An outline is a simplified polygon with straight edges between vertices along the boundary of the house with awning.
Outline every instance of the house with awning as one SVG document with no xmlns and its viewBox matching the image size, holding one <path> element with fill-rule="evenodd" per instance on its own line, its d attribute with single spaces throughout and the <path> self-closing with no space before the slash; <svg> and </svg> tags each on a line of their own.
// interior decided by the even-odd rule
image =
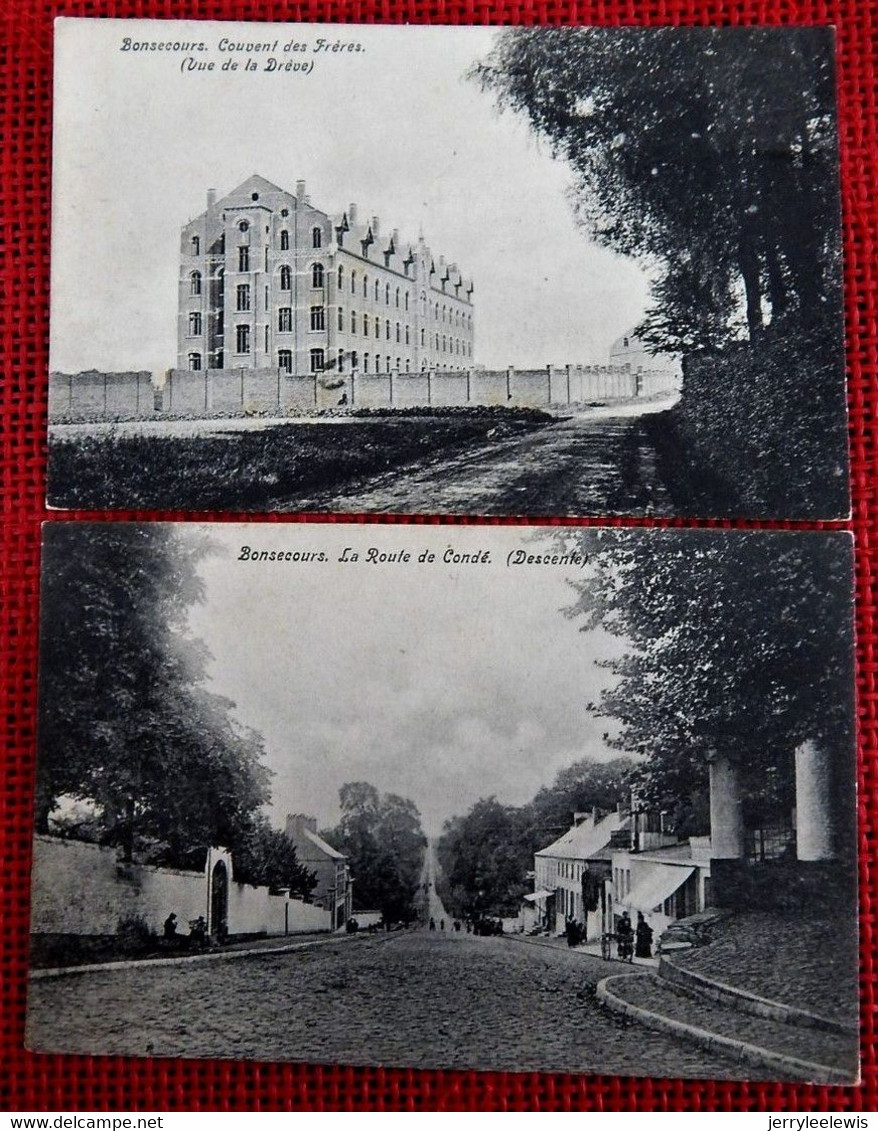
<svg viewBox="0 0 878 1131">
<path fill-rule="evenodd" d="M 572 827 L 559 838 L 534 855 L 534 892 L 525 896 L 522 913 L 525 930 L 541 927 L 553 933 L 563 934 L 565 922 L 569 917 L 586 928 L 588 939 L 600 938 L 606 920 L 609 891 L 611 846 L 615 843 L 625 845 L 629 843 L 631 818 L 628 812 L 621 809 L 602 815 L 597 811 L 575 813 Z"/>
<path fill-rule="evenodd" d="M 657 939 L 672 922 L 702 912 L 711 902 L 710 871 L 710 837 L 692 837 L 687 841 L 637 851 L 636 843 L 627 849 L 611 850 L 612 883 L 610 895 L 612 922 L 617 923 L 623 912 L 627 911 L 635 923 L 638 911 L 643 913 Z"/>
</svg>

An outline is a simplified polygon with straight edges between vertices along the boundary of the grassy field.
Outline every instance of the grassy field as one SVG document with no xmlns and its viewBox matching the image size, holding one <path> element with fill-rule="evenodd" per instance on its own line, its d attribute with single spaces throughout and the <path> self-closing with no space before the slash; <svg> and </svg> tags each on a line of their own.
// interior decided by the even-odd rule
<svg viewBox="0 0 878 1131">
<path fill-rule="evenodd" d="M 109 432 L 49 438 L 49 501 L 54 507 L 77 509 L 267 510 L 281 501 L 294 502 L 298 493 L 347 484 L 369 475 L 410 464 L 431 454 L 490 443 L 541 428 L 555 419 L 534 409 L 477 408 L 358 416 L 354 421 L 279 424 L 259 431 L 235 431 L 197 436 L 119 436 Z"/>
</svg>

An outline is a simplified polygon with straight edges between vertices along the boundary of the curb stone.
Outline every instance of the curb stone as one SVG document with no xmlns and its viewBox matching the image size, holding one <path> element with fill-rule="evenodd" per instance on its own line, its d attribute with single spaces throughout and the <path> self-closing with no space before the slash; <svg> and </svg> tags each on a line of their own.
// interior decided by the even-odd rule
<svg viewBox="0 0 878 1131">
<path fill-rule="evenodd" d="M 116 971 L 147 967 L 180 966 L 200 962 L 276 955 L 309 948 L 350 941 L 358 936 L 353 934 L 339 936 L 331 935 L 322 939 L 315 939 L 304 942 L 283 944 L 275 947 L 252 948 L 239 950 L 213 951 L 191 955 L 183 955 L 165 958 L 157 957 L 96 963 L 65 967 L 38 968 L 29 972 L 29 980 L 37 980 L 102 971 Z"/>
<path fill-rule="evenodd" d="M 707 1050 L 731 1055 L 737 1062 L 764 1067 L 781 1072 L 787 1077 L 821 1085 L 841 1084 L 854 1085 L 858 1078 L 844 1073 L 841 1069 L 804 1060 L 706 1030 L 659 1014 L 628 1002 L 614 993 L 609 983 L 627 978 L 650 976 L 638 973 L 623 975 L 612 975 L 598 982 L 596 993 L 597 999 L 615 1012 L 639 1022 L 648 1028 L 684 1038 Z"/>
<path fill-rule="evenodd" d="M 800 1008 L 788 1005 L 718 981 L 700 973 L 679 966 L 663 956 L 659 962 L 658 977 L 679 989 L 730 1007 L 744 1013 L 801 1027 L 812 1028 L 847 1036 L 857 1036 L 859 1032 L 858 1026 L 846 1024 Z"/>
</svg>

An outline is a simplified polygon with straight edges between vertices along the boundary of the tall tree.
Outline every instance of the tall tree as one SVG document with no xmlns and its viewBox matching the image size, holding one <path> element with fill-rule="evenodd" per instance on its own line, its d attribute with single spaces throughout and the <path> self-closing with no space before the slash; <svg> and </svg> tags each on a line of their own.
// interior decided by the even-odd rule
<svg viewBox="0 0 878 1131">
<path fill-rule="evenodd" d="M 622 729 L 612 743 L 620 749 L 647 756 L 635 775 L 646 798 L 664 807 L 670 803 L 691 819 L 703 802 L 709 752 L 718 751 L 737 757 L 745 769 L 750 817 L 757 820 L 792 805 L 792 752 L 805 739 L 817 740 L 835 755 L 837 796 L 842 810 L 850 793 L 852 734 L 852 544 L 846 536 L 808 533 L 712 532 L 613 532 L 583 532 L 590 553 L 589 576 L 574 583 L 579 595 L 569 611 L 586 632 L 598 625 L 629 643 L 624 656 L 605 665 L 614 678 L 592 711 L 619 720 Z"/>
<path fill-rule="evenodd" d="M 654 304 L 640 330 L 658 350 L 714 349 L 744 332 L 756 338 L 768 322 L 794 318 L 803 323 L 837 313 L 840 295 L 832 37 L 825 29 L 539 29 L 504 31 L 491 55 L 475 68 L 474 75 L 503 105 L 521 113 L 575 173 L 573 195 L 577 216 L 593 238 L 618 252 L 647 261 L 656 273 Z M 745 295 L 742 309 L 735 299 L 739 289 Z"/>
<path fill-rule="evenodd" d="M 426 841 L 417 808 L 412 801 L 394 794 L 381 795 L 370 783 L 355 782 L 343 785 L 340 790 L 341 821 L 334 829 L 325 831 L 326 840 L 348 857 L 354 881 L 354 899 L 357 908 L 380 910 L 385 920 L 390 922 L 407 921 L 413 918 Z"/>
<path fill-rule="evenodd" d="M 521 809 L 501 804 L 495 797 L 478 800 L 466 815 L 447 821 L 437 845 L 437 856 L 442 873 L 440 892 L 449 911 L 459 917 L 477 919 L 484 916 L 502 916 L 516 913 L 522 896 L 527 890 L 527 873 L 533 866 L 529 816 Z"/>
<path fill-rule="evenodd" d="M 262 763 L 262 737 L 233 720 L 231 703 L 208 692 L 205 685 L 206 650 L 187 631 L 187 610 L 204 596 L 196 564 L 211 547 L 206 539 L 159 524 L 51 524 L 45 529 L 42 601 L 41 702 L 36 818 L 38 828 L 44 830 L 59 799 L 86 802 L 93 813 L 95 830 L 101 842 L 119 846 L 129 859 L 136 850 L 147 858 L 180 861 L 193 849 L 219 843 L 234 849 L 252 833 L 253 818 L 269 797 L 269 772 Z"/>
</svg>

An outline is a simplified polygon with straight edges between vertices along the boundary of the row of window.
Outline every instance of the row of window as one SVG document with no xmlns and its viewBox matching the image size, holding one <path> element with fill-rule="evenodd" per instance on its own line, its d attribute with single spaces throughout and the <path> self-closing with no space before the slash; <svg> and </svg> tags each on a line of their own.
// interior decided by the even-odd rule
<svg viewBox="0 0 878 1131">
<path fill-rule="evenodd" d="M 406 357 L 404 369 L 400 357 L 392 359 L 390 355 L 371 354 L 364 352 L 362 359 L 362 373 L 390 373 L 394 367 L 398 372 L 411 372 L 411 359 Z M 345 372 L 347 363 L 352 371 L 360 368 L 360 360 L 357 351 L 351 351 L 349 355 L 343 350 L 339 350 L 334 367 L 338 373 Z M 311 373 L 320 373 L 326 370 L 326 350 L 316 347 L 309 351 Z M 282 348 L 278 350 L 278 367 L 280 371 L 289 374 L 293 374 L 293 353 L 291 349 Z M 236 344 L 238 353 L 249 353 L 250 340 L 249 327 L 238 327 L 238 331 L 246 331 L 236 335 Z M 193 351 L 188 354 L 188 367 L 190 371 L 201 371 L 203 367 L 203 358 L 201 352 Z M 219 351 L 216 356 L 216 366 L 223 368 L 223 352 Z M 426 370 L 429 364 L 425 358 L 421 364 L 422 370 Z"/>
<path fill-rule="evenodd" d="M 323 247 L 323 232 L 318 226 L 312 229 L 311 245 L 315 250 Z M 285 228 L 280 230 L 280 250 L 290 250 L 290 231 Z M 201 241 L 199 235 L 193 235 L 190 241 L 190 251 L 193 256 L 199 256 L 201 252 Z M 238 225 L 238 229 L 242 234 L 249 231 L 249 222 L 241 221 Z M 221 243 L 224 248 L 224 234 L 221 238 Z M 239 270 L 247 270 L 247 267 L 239 267 Z M 246 249 L 242 247 L 239 250 L 239 258 L 241 251 Z"/>
<path fill-rule="evenodd" d="M 437 302 L 434 307 L 434 317 L 436 321 L 451 324 L 472 331 L 472 316 L 445 306 L 440 307 Z M 237 303 L 236 308 L 240 311 L 250 310 L 250 284 L 239 284 L 236 289 Z M 280 269 L 279 284 L 281 291 L 292 291 L 292 272 L 289 265 L 282 265 Z M 311 283 L 313 288 L 323 288 L 325 280 L 324 267 L 318 263 L 311 266 Z M 201 296 L 203 281 L 201 272 L 194 271 L 189 276 L 191 296 Z M 239 270 L 244 271 L 248 270 L 249 258 L 239 259 Z M 356 294 L 356 271 L 351 273 L 351 292 Z M 368 298 L 368 276 L 363 277 L 363 297 Z M 390 287 L 387 283 L 384 288 L 386 305 L 390 305 Z M 421 296 L 421 315 L 426 317 L 426 296 Z M 399 309 L 401 293 L 400 288 L 395 289 L 395 306 Z M 380 301 L 380 283 L 375 281 L 375 300 Z M 404 309 L 409 311 L 409 292 L 404 293 Z M 340 287 L 344 268 L 340 265 L 338 269 Z M 248 252 L 248 248 L 240 248 L 239 253 Z"/>
</svg>

